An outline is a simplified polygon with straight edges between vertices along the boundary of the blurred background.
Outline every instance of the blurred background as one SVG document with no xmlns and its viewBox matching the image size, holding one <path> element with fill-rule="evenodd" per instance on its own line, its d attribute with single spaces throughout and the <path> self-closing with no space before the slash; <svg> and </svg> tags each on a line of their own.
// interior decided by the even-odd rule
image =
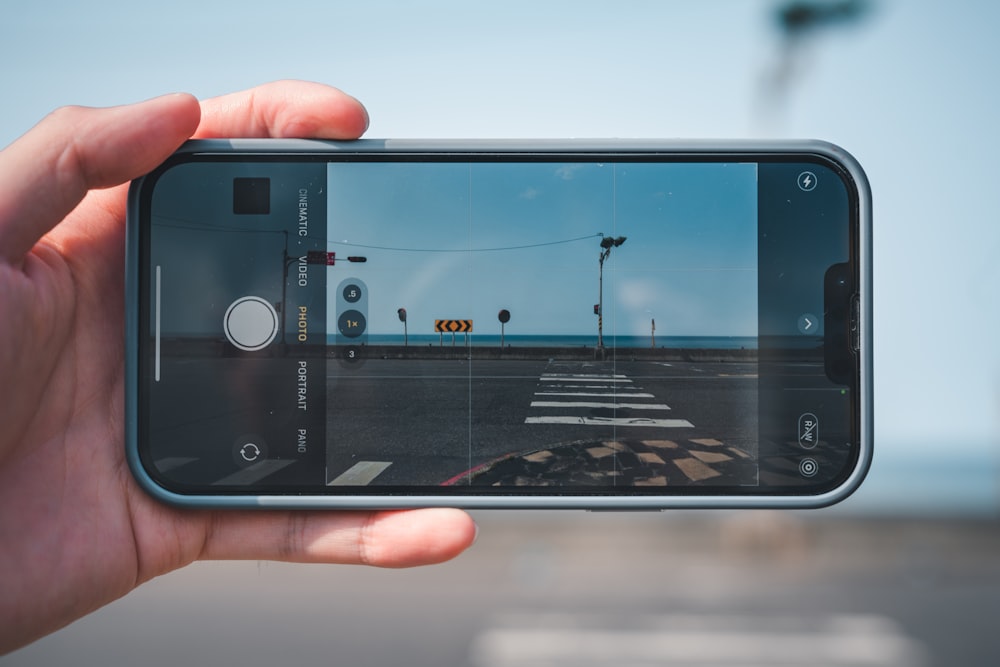
<svg viewBox="0 0 1000 667">
<path fill-rule="evenodd" d="M 0 145 L 7 145 L 58 105 L 114 105 L 183 89 L 204 98 L 280 78 L 312 79 L 336 85 L 365 102 L 372 117 L 368 137 L 807 137 L 834 141 L 854 153 L 869 174 L 874 195 L 876 453 L 872 471 L 860 491 L 837 507 L 813 512 L 687 512 L 624 514 L 479 512 L 480 539 L 470 552 L 450 564 L 412 571 L 256 563 L 202 563 L 156 580 L 91 616 L 0 661 L 3 665 L 104 664 L 515 665 L 984 665 L 1000 659 L 996 622 L 1000 615 L 1000 407 L 1000 222 L 996 178 L 1000 3 L 885 0 L 716 0 L 704 2 L 460 1 L 396 2 L 193 2 L 49 2 L 6 5 L 0 25 Z"/>
</svg>

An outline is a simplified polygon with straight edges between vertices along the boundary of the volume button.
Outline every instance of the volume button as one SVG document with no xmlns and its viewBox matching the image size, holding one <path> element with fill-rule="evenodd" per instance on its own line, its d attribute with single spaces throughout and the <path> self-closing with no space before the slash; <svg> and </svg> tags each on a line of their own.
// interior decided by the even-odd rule
<svg viewBox="0 0 1000 667">
<path fill-rule="evenodd" d="M 860 349 L 860 296 L 856 294 L 852 296 L 850 311 L 850 333 L 851 347 L 854 352 L 858 352 Z"/>
</svg>

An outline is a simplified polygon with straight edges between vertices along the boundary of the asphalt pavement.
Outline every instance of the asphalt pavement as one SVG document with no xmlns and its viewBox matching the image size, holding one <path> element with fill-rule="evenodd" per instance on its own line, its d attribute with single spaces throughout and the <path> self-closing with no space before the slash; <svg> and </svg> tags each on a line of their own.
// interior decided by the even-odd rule
<svg viewBox="0 0 1000 667">
<path fill-rule="evenodd" d="M 555 360 L 374 360 L 349 373 L 333 366 L 328 379 L 328 463 L 332 480 L 363 462 L 381 462 L 383 471 L 369 482 L 376 484 L 526 484 L 531 478 L 543 483 L 615 485 L 614 475 L 623 483 L 688 484 L 718 478 L 719 483 L 755 481 L 755 467 L 734 465 L 737 461 L 752 462 L 756 456 L 756 365 L 751 363 L 631 362 L 594 362 Z M 567 473 L 560 478 L 552 464 L 582 458 L 581 466 L 566 464 L 560 468 Z M 624 464 L 623 457 L 633 453 L 635 465 Z M 501 478 L 497 467 L 500 463 L 511 473 Z M 679 466 L 665 463 L 681 458 L 687 461 Z M 735 462 L 723 472 L 722 462 Z"/>
</svg>

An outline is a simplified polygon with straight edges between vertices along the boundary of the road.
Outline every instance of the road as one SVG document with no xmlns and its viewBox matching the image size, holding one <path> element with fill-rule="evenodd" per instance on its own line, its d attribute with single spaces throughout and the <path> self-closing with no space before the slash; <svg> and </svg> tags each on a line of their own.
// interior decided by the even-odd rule
<svg viewBox="0 0 1000 667">
<path fill-rule="evenodd" d="M 349 471 L 361 462 L 367 471 L 375 461 L 384 466 L 371 483 L 438 485 L 500 458 L 546 451 L 560 453 L 570 444 L 577 449 L 616 442 L 655 443 L 650 446 L 635 444 L 648 458 L 662 455 L 666 447 L 726 449 L 731 457 L 752 461 L 756 456 L 756 365 L 745 363 L 530 361 L 522 360 L 372 360 L 355 370 L 330 366 L 327 393 L 330 410 L 327 425 L 329 479 L 346 474 L 348 479 L 357 480 Z"/>
</svg>

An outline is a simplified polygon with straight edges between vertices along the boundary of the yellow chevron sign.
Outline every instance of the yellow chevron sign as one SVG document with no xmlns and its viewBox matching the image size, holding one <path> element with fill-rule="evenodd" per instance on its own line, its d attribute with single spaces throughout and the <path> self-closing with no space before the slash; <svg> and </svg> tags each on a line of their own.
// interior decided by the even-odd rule
<svg viewBox="0 0 1000 667">
<path fill-rule="evenodd" d="M 444 333 L 444 332 L 453 333 L 467 333 L 473 331 L 473 320 L 435 320 L 435 332 Z"/>
</svg>

